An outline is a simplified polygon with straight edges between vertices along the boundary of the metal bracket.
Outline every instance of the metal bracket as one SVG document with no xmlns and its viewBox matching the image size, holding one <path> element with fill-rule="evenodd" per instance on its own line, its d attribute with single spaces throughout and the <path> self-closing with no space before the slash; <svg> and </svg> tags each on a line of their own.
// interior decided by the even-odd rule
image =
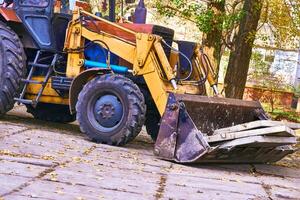
<svg viewBox="0 0 300 200">
<path fill-rule="evenodd" d="M 197 160 L 204 155 L 211 149 L 209 145 L 204 138 L 203 134 L 197 129 L 194 123 L 187 112 L 183 103 L 178 101 L 173 93 L 170 93 L 166 110 L 162 118 L 161 124 L 158 137 L 155 146 L 155 155 L 163 159 L 175 161 L 181 163 L 189 163 Z"/>
<path fill-rule="evenodd" d="M 161 120 L 161 123 L 159 132 L 157 140 L 155 144 L 155 148 L 154 153 L 159 157 L 166 160 L 174 160 L 175 156 L 176 147 L 177 139 L 178 121 L 180 109 L 179 105 L 175 98 L 174 94 L 170 94 L 168 100 L 167 106 L 164 114 Z"/>
<path fill-rule="evenodd" d="M 141 75 L 149 72 L 149 69 L 145 69 L 144 67 L 146 63 L 148 57 L 153 46 L 155 40 L 155 36 L 150 34 L 138 33 L 136 36 L 136 58 L 137 58 L 134 64 L 134 73 L 138 75 Z"/>
<path fill-rule="evenodd" d="M 151 49 L 153 45 L 155 38 L 154 36 L 150 34 L 138 33 L 136 37 L 137 53 L 137 63 L 139 67 L 143 67 Z"/>
</svg>

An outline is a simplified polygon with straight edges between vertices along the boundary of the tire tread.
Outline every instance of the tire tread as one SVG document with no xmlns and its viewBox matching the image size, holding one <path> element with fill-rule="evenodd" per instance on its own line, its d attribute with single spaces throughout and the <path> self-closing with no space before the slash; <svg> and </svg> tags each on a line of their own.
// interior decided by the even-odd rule
<svg viewBox="0 0 300 200">
<path fill-rule="evenodd" d="M 6 25 L 0 22 L 0 47 L 3 51 L 0 60 L 0 65 L 5 64 L 2 67 L 2 72 L 0 75 L 0 82 L 1 86 L 0 93 L 0 115 L 4 114 L 13 108 L 14 104 L 14 97 L 18 96 L 22 88 L 21 79 L 25 76 L 26 72 L 26 58 L 22 44 L 16 33 Z"/>
<path fill-rule="evenodd" d="M 119 75 L 106 74 L 95 78 L 85 85 L 82 91 L 79 95 L 78 101 L 76 106 L 77 114 L 77 119 L 80 125 L 81 132 L 85 133 L 87 135 L 93 140 L 93 133 L 89 132 L 86 124 L 83 119 L 83 104 L 86 99 L 85 97 L 87 92 L 92 89 L 93 86 L 97 84 L 101 84 L 104 82 L 113 82 L 126 90 L 128 100 L 129 100 L 132 116 L 129 122 L 126 123 L 126 126 L 123 132 L 122 137 L 111 137 L 109 141 L 104 142 L 111 145 L 122 146 L 128 143 L 134 139 L 141 131 L 145 121 L 146 110 L 146 106 L 145 101 L 143 95 L 139 89 L 137 85 L 136 85 L 129 79 L 123 76 Z M 98 142 L 103 143 L 103 141 L 95 141 Z"/>
</svg>

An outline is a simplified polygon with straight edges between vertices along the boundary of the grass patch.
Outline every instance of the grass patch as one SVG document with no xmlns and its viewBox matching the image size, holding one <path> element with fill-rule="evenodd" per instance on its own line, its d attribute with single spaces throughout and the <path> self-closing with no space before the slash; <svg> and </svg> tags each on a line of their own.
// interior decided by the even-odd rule
<svg viewBox="0 0 300 200">
<path fill-rule="evenodd" d="M 278 106 L 275 108 L 273 112 L 271 110 L 269 105 L 267 104 L 263 104 L 263 106 L 266 112 L 270 115 L 273 120 L 282 121 L 288 121 L 293 122 L 300 123 L 300 114 L 296 112 L 295 111 L 294 109 L 286 108 Z"/>
</svg>

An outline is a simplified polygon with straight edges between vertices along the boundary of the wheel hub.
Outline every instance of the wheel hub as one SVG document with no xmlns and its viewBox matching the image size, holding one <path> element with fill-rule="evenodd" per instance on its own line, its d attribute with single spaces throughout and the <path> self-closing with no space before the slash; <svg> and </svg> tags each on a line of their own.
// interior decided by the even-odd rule
<svg viewBox="0 0 300 200">
<path fill-rule="evenodd" d="M 100 106 L 100 111 L 97 113 L 101 115 L 103 119 L 111 119 L 115 114 L 115 109 L 111 103 L 107 103 L 105 104 Z"/>
<path fill-rule="evenodd" d="M 123 107 L 121 103 L 116 96 L 112 95 L 105 95 L 101 97 L 96 101 L 94 112 L 95 113 L 95 117 L 98 123 L 105 128 L 111 128 L 115 126 L 121 121 L 123 114 Z"/>
</svg>

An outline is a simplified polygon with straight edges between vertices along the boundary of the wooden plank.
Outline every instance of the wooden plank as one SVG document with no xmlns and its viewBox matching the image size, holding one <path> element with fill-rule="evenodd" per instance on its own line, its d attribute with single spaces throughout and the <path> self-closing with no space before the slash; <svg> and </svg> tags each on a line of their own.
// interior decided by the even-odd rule
<svg viewBox="0 0 300 200">
<path fill-rule="evenodd" d="M 259 128 L 268 127 L 280 126 L 284 125 L 294 130 L 300 129 L 300 123 L 282 122 L 278 121 L 266 120 L 258 120 L 260 121 L 255 121 L 247 123 L 234 126 L 226 128 L 219 129 L 214 132 L 214 134 L 218 134 L 226 132 L 226 133 L 231 132 L 236 132 L 248 130 Z"/>
<path fill-rule="evenodd" d="M 258 129 L 250 130 L 235 132 L 223 132 L 219 134 L 214 135 L 205 137 L 206 139 L 209 143 L 218 142 L 227 141 L 239 138 L 254 136 L 265 135 L 282 136 L 291 137 L 295 137 L 295 132 L 291 129 L 286 126 L 274 126 L 276 127 L 271 127 Z"/>
</svg>

